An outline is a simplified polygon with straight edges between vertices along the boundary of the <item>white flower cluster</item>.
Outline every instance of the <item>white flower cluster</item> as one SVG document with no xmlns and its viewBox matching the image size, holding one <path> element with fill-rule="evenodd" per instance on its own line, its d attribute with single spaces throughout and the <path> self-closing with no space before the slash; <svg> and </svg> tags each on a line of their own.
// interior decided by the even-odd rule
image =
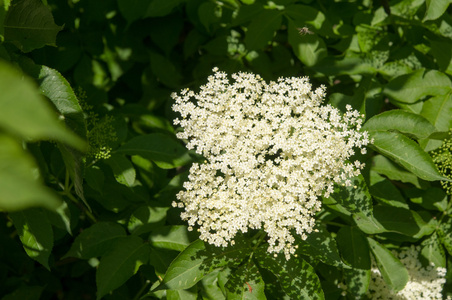
<svg viewBox="0 0 452 300">
<path fill-rule="evenodd" d="M 399 253 L 393 252 L 407 269 L 409 274 L 410 278 L 404 289 L 396 293 L 389 288 L 383 279 L 379 270 L 374 261 L 371 271 L 371 279 L 368 293 L 369 299 L 400 300 L 439 300 L 443 299 L 442 292 L 443 287 L 446 282 L 446 269 L 441 267 L 435 267 L 433 263 L 430 266 L 424 267 L 418 258 L 421 247 L 412 245 L 410 248 L 403 250 Z"/>
<path fill-rule="evenodd" d="M 190 230 L 198 225 L 201 239 L 217 246 L 228 246 L 238 231 L 247 232 L 248 228 L 265 230 L 268 234 L 269 252 L 276 253 L 283 250 L 287 260 L 295 251 L 294 244 L 293 230 L 305 240 L 315 224 L 314 216 L 321 206 L 319 196 L 328 197 L 333 190 L 333 183 L 351 185 L 350 178 L 358 175 L 363 165 L 359 162 L 350 163 L 346 160 L 354 154 L 354 148 L 359 147 L 365 154 L 365 146 L 370 142 L 367 132 L 359 132 L 362 121 L 361 116 L 349 106 L 345 114 L 329 105 L 322 105 L 326 90 L 323 86 L 313 91 L 307 77 L 299 78 L 281 78 L 276 82 L 266 83 L 260 76 L 248 73 L 237 73 L 232 75 L 234 82 L 230 83 L 227 74 L 214 68 L 214 74 L 208 77 L 208 81 L 197 94 L 187 89 L 171 96 L 176 100 L 173 109 L 183 117 L 173 122 L 185 129 L 176 136 L 188 140 L 187 149 L 194 149 L 206 158 L 205 164 L 194 163 L 190 170 L 189 181 L 184 184 L 185 190 L 176 195 L 179 201 L 172 204 L 186 210 L 181 215 L 182 220 L 188 220 Z"/>
</svg>

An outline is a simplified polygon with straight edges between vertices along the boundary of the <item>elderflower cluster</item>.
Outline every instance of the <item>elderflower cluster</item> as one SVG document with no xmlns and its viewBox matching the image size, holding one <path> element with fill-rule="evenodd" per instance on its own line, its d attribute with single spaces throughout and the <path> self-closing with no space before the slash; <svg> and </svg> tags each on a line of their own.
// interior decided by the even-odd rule
<svg viewBox="0 0 452 300">
<path fill-rule="evenodd" d="M 323 86 L 313 91 L 307 77 L 299 78 L 281 78 L 276 82 L 266 83 L 260 76 L 248 73 L 237 73 L 232 75 L 234 82 L 230 83 L 227 74 L 214 68 L 214 74 L 208 77 L 208 82 L 196 93 L 187 89 L 171 96 L 176 100 L 172 110 L 181 113 L 182 119 L 175 119 L 174 124 L 182 127 L 184 131 L 177 134 L 178 138 L 188 140 L 187 149 L 194 149 L 206 159 L 204 164 L 193 163 L 188 179 L 173 205 L 185 209 L 180 218 L 188 221 L 190 231 L 195 226 L 199 226 L 200 239 L 217 246 L 226 246 L 231 243 L 238 232 L 247 232 L 248 228 L 265 230 L 268 235 L 268 252 L 275 253 L 283 251 L 287 259 L 295 252 L 293 230 L 303 239 L 312 231 L 315 223 L 314 215 L 321 207 L 320 196 L 328 197 L 333 191 L 334 182 L 351 186 L 350 178 L 358 175 L 364 164 L 357 161 L 351 163 L 346 160 L 355 153 L 354 147 L 361 148 L 361 152 L 365 153 L 365 146 L 370 142 L 367 132 L 359 132 L 362 120 L 358 112 L 348 106 L 345 114 L 329 105 L 322 105 L 326 91 Z"/>
<path fill-rule="evenodd" d="M 371 278 L 368 295 L 369 299 L 400 300 L 439 300 L 443 299 L 442 292 L 443 287 L 446 282 L 446 269 L 441 267 L 435 267 L 433 263 L 425 268 L 418 258 L 421 247 L 412 245 L 411 247 L 400 252 L 393 252 L 407 269 L 410 277 L 410 279 L 404 288 L 400 291 L 396 293 L 389 288 L 383 279 L 379 270 L 374 261 L 371 271 Z"/>
</svg>

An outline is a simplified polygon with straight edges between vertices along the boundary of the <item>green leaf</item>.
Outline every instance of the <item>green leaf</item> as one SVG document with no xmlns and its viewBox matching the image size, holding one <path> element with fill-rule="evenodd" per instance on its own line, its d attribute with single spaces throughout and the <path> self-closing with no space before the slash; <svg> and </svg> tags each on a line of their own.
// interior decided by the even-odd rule
<svg viewBox="0 0 452 300">
<path fill-rule="evenodd" d="M 380 153 L 390 158 L 397 163 L 420 178 L 428 181 L 441 180 L 450 181 L 441 175 L 437 169 L 430 156 L 415 142 L 401 133 L 380 131 L 372 131 L 369 136 L 375 140 L 371 147 L 375 148 Z"/>
<path fill-rule="evenodd" d="M 255 253 L 255 257 L 260 267 L 267 269 L 273 273 L 277 278 L 284 292 L 292 299 L 324 299 L 324 295 L 320 283 L 320 281 L 313 267 L 303 259 L 299 257 L 297 258 L 293 257 L 289 260 L 285 259 L 284 255 L 280 254 L 275 257 L 267 252 L 264 248 L 259 248 Z"/>
<path fill-rule="evenodd" d="M 46 214 L 40 209 L 36 208 L 31 208 L 23 211 L 11 213 L 9 215 L 12 220 L 27 255 L 41 264 L 50 271 L 49 262 L 49 258 L 51 254 L 53 246 L 53 231 L 50 223 L 47 218 Z"/>
<path fill-rule="evenodd" d="M 365 236 L 358 228 L 349 226 L 345 226 L 347 227 L 343 227 L 338 231 L 336 239 L 339 249 L 342 255 L 343 260 L 347 263 L 352 267 L 356 269 L 365 270 L 369 270 L 371 266 L 371 262 L 369 252 L 369 246 Z"/>
<path fill-rule="evenodd" d="M 179 225 L 175 225 L 173 226 L 167 226 L 158 228 L 154 230 L 149 237 L 149 241 L 151 242 L 151 245 L 157 248 L 161 248 L 173 250 L 182 251 L 191 244 L 190 243 L 196 240 L 198 235 L 196 232 L 191 232 L 187 230 L 187 226 Z"/>
<path fill-rule="evenodd" d="M 434 70 L 429 70 L 421 69 L 411 73 L 399 76 L 390 81 L 385 87 L 383 92 L 392 99 L 403 103 L 412 104 L 424 97 L 429 95 L 432 96 L 444 95 L 450 91 L 452 83 L 448 76 L 441 72 Z"/>
<path fill-rule="evenodd" d="M 255 17 L 251 22 L 246 33 L 244 41 L 245 45 L 248 50 L 255 50 L 265 48 L 273 38 L 276 30 L 278 30 L 281 25 L 282 18 L 281 13 L 277 10 L 264 10 Z"/>
<path fill-rule="evenodd" d="M 46 211 L 47 215 L 48 218 L 51 224 L 56 227 L 67 231 L 71 236 L 72 234 L 71 223 L 71 212 L 67 203 L 63 202 L 55 211 L 56 212 L 50 211 Z"/>
<path fill-rule="evenodd" d="M 429 52 L 435 61 L 438 67 L 438 70 L 443 72 L 447 74 L 451 74 L 452 68 L 452 59 L 451 61 L 452 53 L 452 40 L 448 38 L 442 39 L 438 39 L 435 37 L 431 37 L 428 41 L 430 48 Z M 446 25 L 449 26 L 451 25 Z"/>
<path fill-rule="evenodd" d="M 185 165 L 191 160 L 186 149 L 176 140 L 166 135 L 158 133 L 138 136 L 133 138 L 116 150 L 116 153 L 120 153 L 130 155 L 139 155 L 156 163 L 160 168 L 169 169 Z"/>
<path fill-rule="evenodd" d="M 117 240 L 126 236 L 126 233 L 122 226 L 118 224 L 110 222 L 99 222 L 84 230 L 75 240 L 67 254 L 63 257 L 75 257 L 85 259 L 102 256 L 110 250 L 112 246 Z"/>
<path fill-rule="evenodd" d="M 11 42 L 24 52 L 29 52 L 35 49 L 43 47 L 46 45 L 56 46 L 56 36 L 63 26 L 57 26 L 54 22 L 53 17 L 48 7 L 38 0 L 16 0 L 10 8 L 6 16 L 4 26 L 5 36 L 5 40 Z"/>
<path fill-rule="evenodd" d="M 36 175 L 37 166 L 32 156 L 27 152 L 23 148 L 16 140 L 8 136 L 0 134 L 0 209 L 8 211 L 16 211 L 37 206 L 41 206 L 51 210 L 56 210 L 62 203 L 59 197 L 50 189 L 46 187 Z"/>
<path fill-rule="evenodd" d="M 320 61 L 327 56 L 327 50 L 325 42 L 316 34 L 312 34 L 300 35 L 296 26 L 290 21 L 288 31 L 288 40 L 296 57 L 304 64 L 309 67 L 316 65 Z"/>
<path fill-rule="evenodd" d="M 286 6 L 284 13 L 288 20 L 290 25 L 292 22 L 295 26 L 295 32 L 298 34 L 297 28 L 307 27 L 312 29 L 316 34 L 324 36 L 331 36 L 335 35 L 332 29 L 332 25 L 323 13 L 312 6 L 296 4 Z"/>
<path fill-rule="evenodd" d="M 98 192 L 103 195 L 105 177 L 103 172 L 99 167 L 99 166 L 94 165 L 85 169 L 85 181 L 88 185 L 89 187 Z"/>
<path fill-rule="evenodd" d="M 421 243 L 422 249 L 420 253 L 429 263 L 434 263 L 436 267 L 446 268 L 446 256 L 443 248 L 441 242 L 436 233 L 434 233 Z"/>
<path fill-rule="evenodd" d="M 56 115 L 39 93 L 33 82 L 11 66 L 1 61 L 0 62 L 0 89 L 2 92 L 0 98 L 0 127 L 7 131 L 18 135 L 26 139 L 38 140 L 45 139 L 61 141 L 79 149 L 84 149 L 84 141 L 70 131 L 66 130 L 61 122 L 58 121 Z"/>
<path fill-rule="evenodd" d="M 433 133 L 437 131 L 435 127 L 428 120 L 421 116 L 416 114 L 401 110 L 391 110 L 382 113 L 371 118 L 365 123 L 362 129 L 370 132 L 377 131 L 396 131 L 417 139 L 426 139 Z"/>
<path fill-rule="evenodd" d="M 63 118 L 67 126 L 68 127 L 82 138 L 86 140 L 86 136 L 87 132 L 85 120 L 82 109 L 76 96 L 72 88 L 66 79 L 57 71 L 48 67 L 37 65 L 39 72 L 38 76 L 33 76 L 38 79 L 38 80 L 41 93 L 49 99 L 55 106 L 55 107 Z"/>
<path fill-rule="evenodd" d="M 372 215 L 372 199 L 370 194 L 366 183 L 362 175 L 360 175 L 351 179 L 351 186 L 337 186 L 334 191 L 335 192 L 330 195 L 329 199 L 335 201 L 347 209 L 351 213 L 357 213 L 361 212 L 366 215 Z"/>
<path fill-rule="evenodd" d="M 186 1 L 187 0 L 152 0 L 149 5 L 147 9 L 147 11 L 145 17 L 158 17 L 165 16 L 171 13 L 172 10 L 177 6 L 182 3 Z"/>
<path fill-rule="evenodd" d="M 2 296 L 2 300 L 37 300 L 41 299 L 41 295 L 45 287 L 41 286 L 21 286 L 13 292 L 3 297 Z"/>
<path fill-rule="evenodd" d="M 366 299 L 366 294 L 368 290 L 371 278 L 371 269 L 365 270 L 353 268 L 351 269 L 347 269 L 343 270 L 344 277 L 347 288 L 347 294 L 353 295 L 357 299 Z"/>
<path fill-rule="evenodd" d="M 241 242 L 236 242 L 235 246 L 223 247 L 217 247 L 207 244 L 200 240 L 196 240 L 181 252 L 175 260 L 171 263 L 163 280 L 155 290 L 168 289 L 187 289 L 193 286 L 207 274 L 218 268 L 237 265 L 251 252 L 251 247 Z"/>
<path fill-rule="evenodd" d="M 115 242 L 110 252 L 103 256 L 100 262 L 96 273 L 97 293 L 97 298 L 98 300 L 111 291 L 121 286 L 132 276 L 137 273 L 140 266 L 147 263 L 149 259 L 150 247 L 148 244 L 143 243 L 142 239 L 136 236 L 127 236 L 129 237 L 122 238 Z"/>
<path fill-rule="evenodd" d="M 155 19 L 150 25 L 149 31 L 151 40 L 167 55 L 169 55 L 173 49 L 178 43 L 180 40 L 181 32 L 184 27 L 184 20 L 180 14 L 172 14 L 172 15 L 162 18 Z M 168 120 L 164 118 L 161 119 L 167 122 Z M 163 27 L 162 24 L 163 22 L 165 22 Z"/>
<path fill-rule="evenodd" d="M 187 290 L 170 290 L 166 291 L 166 300 L 196 300 L 198 299 L 198 295 L 197 286 L 193 286 L 193 287 Z"/>
<path fill-rule="evenodd" d="M 154 267 L 156 275 L 160 277 L 158 278 L 161 280 L 166 272 L 168 267 L 175 258 L 177 257 L 178 253 L 177 251 L 170 251 L 172 250 L 153 248 L 151 245 L 151 248 L 149 264 Z"/>
<path fill-rule="evenodd" d="M 364 75 L 368 74 L 371 75 L 376 73 L 378 70 L 367 61 L 360 57 L 351 56 L 347 56 L 344 58 L 328 56 L 319 63 L 311 68 L 315 71 L 327 76 L 350 75 Z"/>
<path fill-rule="evenodd" d="M 112 170 L 116 180 L 120 183 L 129 187 L 132 187 L 135 182 L 136 174 L 135 170 L 132 164 L 129 159 L 128 159 L 122 155 L 116 154 L 112 154 L 105 162 L 110 166 Z"/>
<path fill-rule="evenodd" d="M 452 126 L 452 93 L 447 93 L 449 94 L 436 96 L 431 98 L 424 102 L 422 109 L 421 114 L 424 117 L 429 121 L 440 131 L 448 131 Z"/>
<path fill-rule="evenodd" d="M 431 187 L 429 188 L 420 190 L 416 189 L 408 190 L 405 192 L 412 202 L 418 204 L 424 208 L 429 210 L 433 210 L 446 211 L 448 200 L 447 202 L 448 197 L 446 193 L 443 189 L 435 187 Z"/>
<path fill-rule="evenodd" d="M 409 280 L 409 275 L 407 270 L 405 267 L 388 249 L 371 238 L 367 238 L 378 267 L 380 271 L 383 278 L 388 286 L 395 291 L 399 291 L 403 289 Z"/>
<path fill-rule="evenodd" d="M 225 293 L 226 295 L 226 290 L 225 286 L 228 280 L 231 273 L 231 268 L 227 268 L 223 269 L 218 269 L 207 275 L 199 282 L 204 288 L 203 294 L 209 299 L 222 300 L 226 300 Z"/>
<path fill-rule="evenodd" d="M 139 235 L 150 232 L 154 230 L 164 224 L 167 214 L 167 212 L 170 208 L 157 202 L 150 202 L 145 205 L 138 208 L 132 213 L 129 219 L 128 224 L 128 231 L 135 235 Z"/>
<path fill-rule="evenodd" d="M 129 24 L 137 20 L 141 19 L 144 15 L 149 5 L 148 1 L 136 0 L 117 0 L 119 10 L 124 18 L 128 21 Z"/>
<path fill-rule="evenodd" d="M 380 201 L 380 202 L 391 206 L 404 208 L 409 210 L 409 207 L 400 191 L 396 187 L 396 186 L 391 183 L 391 181 L 380 175 L 374 171 L 370 171 L 370 185 L 369 190 L 373 197 Z"/>
<path fill-rule="evenodd" d="M 84 203 L 91 212 L 91 209 L 84 196 L 83 183 L 83 178 L 84 164 L 83 160 L 84 156 L 81 152 L 75 149 L 64 144 L 58 143 L 58 148 L 59 148 L 65 165 L 70 177 L 72 180 L 76 194 Z"/>
<path fill-rule="evenodd" d="M 410 183 L 419 188 L 421 188 L 423 182 L 417 176 L 401 167 L 382 155 L 376 155 L 372 160 L 372 170 L 380 174 L 387 176 L 390 180 L 399 181 L 407 183 Z"/>
<path fill-rule="evenodd" d="M 426 0 L 426 3 L 427 9 L 424 16 L 423 21 L 423 22 L 431 20 L 435 20 L 439 18 L 447 9 L 449 5 L 452 1 L 450 0 Z"/>
<path fill-rule="evenodd" d="M 440 224 L 438 229 L 438 235 L 441 242 L 449 254 L 450 255 L 452 255 L 452 218 L 450 217 L 446 217 Z"/>
<path fill-rule="evenodd" d="M 235 300 L 260 300 L 267 299 L 264 292 L 265 288 L 265 284 L 260 274 L 259 270 L 255 264 L 251 262 L 243 265 L 233 272 L 228 276 L 228 280 L 225 286 L 226 290 L 226 299 Z"/>
<path fill-rule="evenodd" d="M 150 67 L 153 73 L 157 78 L 160 81 L 167 86 L 171 88 L 180 88 L 182 76 L 173 63 L 173 61 L 162 55 L 151 51 L 150 54 L 150 63 L 151 63 Z"/>
<path fill-rule="evenodd" d="M 57 71 L 48 67 L 34 64 L 31 60 L 21 58 L 20 63 L 21 67 L 38 81 L 41 94 L 47 97 L 52 102 L 59 113 L 59 117 L 64 120 L 67 128 L 69 128 L 81 138 L 78 143 L 80 145 L 75 149 L 63 144 L 58 144 L 60 150 L 67 170 L 74 184 L 76 193 L 85 203 L 87 207 L 89 207 L 84 197 L 83 188 L 83 154 L 87 149 L 87 144 L 85 141 L 87 137 L 87 130 L 83 111 L 74 92 L 66 79 Z"/>
<path fill-rule="evenodd" d="M 372 215 L 366 215 L 362 213 L 359 213 L 352 216 L 354 221 L 360 230 L 367 234 L 375 234 L 387 232 L 387 231 L 379 221 Z"/>
<path fill-rule="evenodd" d="M 414 211 L 402 208 L 390 206 L 380 205 L 374 206 L 373 216 L 378 222 L 385 230 L 387 232 L 392 232 L 401 234 L 412 237 L 416 237 L 420 232 L 421 228 L 426 225 L 422 218 Z"/>
<path fill-rule="evenodd" d="M 198 13 L 199 21 L 209 33 L 212 32 L 215 27 L 218 23 L 221 17 L 222 12 L 221 9 L 217 3 L 211 2 L 205 2 L 200 5 L 198 9 Z M 215 40 L 214 38 L 212 41 Z"/>
<path fill-rule="evenodd" d="M 302 240 L 296 237 L 296 244 L 298 247 L 297 254 L 300 254 L 317 259 L 327 264 L 338 267 L 347 267 L 342 261 L 335 241 L 324 225 L 318 225 L 315 227 L 316 231 L 311 232 L 306 240 Z"/>
<path fill-rule="evenodd" d="M 3 43 L 4 39 L 4 23 L 5 17 L 9 9 L 11 2 L 11 0 L 2 0 L 0 3 L 0 43 Z"/>
</svg>

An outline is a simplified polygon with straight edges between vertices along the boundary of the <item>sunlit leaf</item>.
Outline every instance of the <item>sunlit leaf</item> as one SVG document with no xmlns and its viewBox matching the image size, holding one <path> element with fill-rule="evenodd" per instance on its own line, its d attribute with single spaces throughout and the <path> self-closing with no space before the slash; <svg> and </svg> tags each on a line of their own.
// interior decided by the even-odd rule
<svg viewBox="0 0 452 300">
<path fill-rule="evenodd" d="M 19 237 L 28 256 L 35 260 L 50 270 L 49 262 L 49 258 L 52 252 L 53 246 L 53 231 L 50 223 L 47 218 L 46 214 L 40 209 L 36 208 L 29 209 L 8 214 L 13 221 L 13 223 L 17 230 Z"/>
<path fill-rule="evenodd" d="M 420 216 L 414 211 L 399 207 L 380 205 L 376 205 L 372 216 L 366 216 L 359 214 L 353 216 L 356 223 L 362 231 L 368 234 L 372 234 L 390 232 L 399 234 L 416 239 L 432 232 L 433 228 L 430 228 Z"/>
<path fill-rule="evenodd" d="M 350 269 L 344 269 L 344 275 L 345 283 L 347 286 L 347 294 L 351 294 L 358 298 L 366 299 L 366 294 L 368 290 L 371 278 L 371 269 L 364 270 L 362 269 L 352 268 Z"/>
<path fill-rule="evenodd" d="M 372 199 L 370 194 L 366 183 L 362 175 L 360 175 L 351 179 L 351 186 L 337 186 L 334 191 L 330 196 L 330 200 L 334 200 L 345 208 L 346 208 L 349 213 L 356 213 L 360 212 L 366 215 L 371 215 L 372 211 Z M 354 201 L 350 201 L 351 198 Z"/>
<path fill-rule="evenodd" d="M 435 20 L 439 18 L 446 11 L 448 7 L 451 2 L 450 0 L 426 0 L 426 3 L 427 9 L 424 16 L 423 21 Z"/>
<path fill-rule="evenodd" d="M 421 188 L 422 184 L 422 180 L 420 180 L 417 176 L 394 163 L 389 159 L 384 156 L 380 155 L 376 155 L 372 160 L 372 170 L 378 173 L 386 176 L 390 179 L 407 183 L 410 183 L 419 188 Z"/>
<path fill-rule="evenodd" d="M 65 129 L 63 124 L 57 120 L 57 116 L 43 98 L 33 82 L 11 66 L 1 61 L 0 62 L 0 89 L 2 92 L 0 98 L 0 127 L 7 131 L 18 135 L 26 139 L 31 139 L 35 140 L 46 139 L 61 141 L 79 149 L 84 149 L 84 142 L 80 138 L 70 131 Z"/>
<path fill-rule="evenodd" d="M 388 131 L 371 131 L 370 136 L 375 140 L 371 147 L 375 148 L 378 152 L 388 157 L 420 178 L 428 181 L 441 180 L 449 180 L 440 174 L 432 160 L 432 158 L 415 142 L 401 133 Z"/>
<path fill-rule="evenodd" d="M 399 76 L 392 80 L 385 86 L 384 93 L 392 99 L 404 103 L 412 104 L 419 100 L 423 97 L 429 95 L 433 96 L 444 95 L 449 92 L 452 85 L 451 80 L 445 74 L 435 70 L 429 70 L 421 69 L 411 73 Z"/>
<path fill-rule="evenodd" d="M 197 300 L 198 298 L 197 286 L 193 286 L 193 287 L 187 290 L 170 290 L 166 291 L 166 299 L 169 300 Z"/>
<path fill-rule="evenodd" d="M 315 227 L 316 231 L 311 232 L 306 240 L 302 240 L 296 237 L 296 244 L 298 247 L 297 253 L 307 256 L 315 258 L 323 262 L 334 266 L 338 266 L 347 267 L 342 261 L 337 247 L 336 242 L 329 233 L 324 226 L 319 225 Z"/>
<path fill-rule="evenodd" d="M 430 187 L 426 189 L 415 189 L 415 188 L 408 190 L 405 192 L 412 202 L 420 205 L 426 209 L 431 210 L 435 210 L 444 211 L 447 209 L 448 197 L 446 193 L 443 189 L 436 187 Z"/>
<path fill-rule="evenodd" d="M 58 196 L 52 190 L 45 186 L 40 178 L 36 176 L 37 165 L 32 156 L 27 152 L 23 148 L 16 140 L 6 135 L 0 134 L 0 209 L 8 211 L 16 211 L 30 207 L 41 206 L 53 210 L 57 209 L 62 203 Z"/>
<path fill-rule="evenodd" d="M 249 246 L 239 243 L 234 246 L 226 247 L 217 247 L 207 244 L 200 240 L 197 240 L 184 249 L 168 268 L 167 272 L 161 283 L 155 290 L 166 289 L 186 289 L 193 286 L 207 274 L 216 269 L 228 266 L 233 266 L 239 264 L 243 259 L 251 250 Z"/>
<path fill-rule="evenodd" d="M 380 175 L 376 172 L 372 171 L 370 173 L 370 185 L 369 189 L 372 196 L 383 203 L 393 206 L 408 209 L 409 207 L 400 191 L 395 185 L 391 183 L 391 181 Z"/>
<path fill-rule="evenodd" d="M 237 300 L 256 300 L 267 299 L 264 292 L 265 284 L 260 274 L 259 270 L 255 264 L 250 262 L 250 263 L 242 265 L 228 276 L 228 280 L 225 286 L 226 290 L 226 299 Z"/>
<path fill-rule="evenodd" d="M 409 275 L 407 270 L 403 264 L 385 247 L 371 238 L 367 238 L 378 267 L 381 273 L 383 278 L 390 288 L 396 291 L 401 291 L 409 280 Z"/>
<path fill-rule="evenodd" d="M 434 263 L 436 267 L 446 268 L 446 257 L 444 249 L 438 236 L 435 232 L 421 243 L 422 249 L 420 253 L 427 261 Z"/>
<path fill-rule="evenodd" d="M 255 257 L 260 267 L 267 269 L 273 273 L 277 278 L 282 288 L 287 295 L 293 299 L 324 299 L 324 295 L 320 283 L 319 279 L 315 272 L 313 267 L 303 259 L 299 257 L 288 260 L 281 253 L 275 257 L 263 248 L 259 248 L 255 253 Z"/>
<path fill-rule="evenodd" d="M 187 230 L 187 226 L 179 225 L 173 226 L 166 226 L 157 228 L 153 231 L 149 237 L 149 240 L 154 247 L 168 249 L 172 250 L 183 251 L 189 244 L 197 239 L 198 233 L 191 231 L 191 232 Z"/>
<path fill-rule="evenodd" d="M 327 56 L 327 50 L 326 45 L 322 38 L 315 34 L 310 34 L 300 35 L 297 29 L 293 23 L 289 23 L 288 34 L 289 35 L 288 40 L 291 46 L 294 53 L 300 61 L 306 65 L 306 66 L 311 67 L 315 65 L 320 61 Z"/>
<path fill-rule="evenodd" d="M 419 115 L 401 110 L 390 110 L 373 117 L 365 123 L 362 129 L 370 132 L 377 131 L 396 131 L 417 139 L 424 139 L 428 137 L 437 130 L 428 120 Z"/>
<path fill-rule="evenodd" d="M 452 93 L 447 93 L 449 94 L 436 96 L 429 99 L 425 102 L 422 108 L 421 115 L 431 122 L 439 131 L 448 131 L 452 126 Z"/>
<path fill-rule="evenodd" d="M 129 159 L 121 155 L 117 154 L 113 154 L 105 161 L 112 169 L 113 173 L 115 177 L 118 182 L 127 186 L 132 187 L 135 181 L 136 175 L 135 169 Z"/>
</svg>

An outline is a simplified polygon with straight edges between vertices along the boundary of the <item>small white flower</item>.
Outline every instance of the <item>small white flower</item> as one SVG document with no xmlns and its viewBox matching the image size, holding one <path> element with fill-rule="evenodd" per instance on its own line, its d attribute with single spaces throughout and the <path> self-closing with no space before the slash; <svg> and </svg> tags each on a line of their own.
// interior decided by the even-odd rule
<svg viewBox="0 0 452 300">
<path fill-rule="evenodd" d="M 322 105 L 325 95 L 325 87 L 321 86 L 313 91 L 308 78 L 281 78 L 277 81 L 266 83 L 260 76 L 248 73 L 237 73 L 232 75 L 234 82 L 230 83 L 227 74 L 214 68 L 214 73 L 198 93 L 184 90 L 180 95 L 173 94 L 174 101 L 173 110 L 180 113 L 183 119 L 176 119 L 173 124 L 182 126 L 184 131 L 177 134 L 178 138 L 188 140 L 187 147 L 204 156 L 207 161 L 203 164 L 193 164 L 190 170 L 189 181 L 183 185 L 185 189 L 176 196 L 185 210 L 180 216 L 191 226 L 200 225 L 200 239 L 217 246 L 226 246 L 232 242 L 237 232 L 263 228 L 268 233 L 269 253 L 277 253 L 283 250 L 287 260 L 295 252 L 293 232 L 305 239 L 315 225 L 314 215 L 321 209 L 320 196 L 329 196 L 335 183 L 351 185 L 350 178 L 358 175 L 364 164 L 348 161 L 355 148 L 364 148 L 369 142 L 367 134 L 358 131 L 362 121 L 358 112 L 349 107 L 344 115 L 330 105 Z"/>
</svg>

